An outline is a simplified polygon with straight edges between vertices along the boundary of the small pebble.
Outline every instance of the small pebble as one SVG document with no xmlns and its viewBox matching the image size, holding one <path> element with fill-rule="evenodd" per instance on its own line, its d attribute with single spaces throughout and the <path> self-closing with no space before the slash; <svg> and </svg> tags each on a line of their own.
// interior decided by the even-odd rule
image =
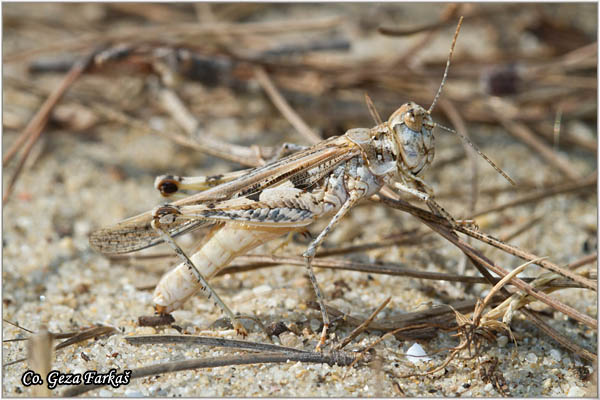
<svg viewBox="0 0 600 400">
<path fill-rule="evenodd" d="M 311 319 L 310 324 L 310 329 L 314 332 L 318 332 L 321 325 L 321 323 L 319 320 L 315 319 Z"/>
<path fill-rule="evenodd" d="M 151 335 L 156 334 L 156 330 L 154 327 L 148 326 L 142 326 L 137 328 L 136 327 L 135 333 L 138 335 Z"/>
<path fill-rule="evenodd" d="M 126 391 L 125 389 L 124 395 L 127 397 L 144 397 L 144 395 L 139 391 L 131 389 L 127 389 Z"/>
<path fill-rule="evenodd" d="M 528 353 L 525 358 L 529 363 L 536 363 L 538 360 L 538 358 L 536 354 L 532 353 Z"/>
<path fill-rule="evenodd" d="M 288 331 L 281 333 L 279 336 L 280 342 L 281 340 L 282 345 L 289 347 L 295 348 L 299 346 L 299 339 L 294 333 Z"/>
<path fill-rule="evenodd" d="M 263 295 L 268 293 L 272 291 L 272 290 L 271 286 L 265 284 L 253 288 L 252 290 L 255 295 Z"/>
<path fill-rule="evenodd" d="M 284 300 L 284 305 L 287 310 L 293 310 L 297 308 L 298 302 L 295 298 L 289 297 Z"/>
<path fill-rule="evenodd" d="M 570 388 L 567 394 L 567 397 L 584 397 L 586 394 L 586 390 L 582 388 L 575 386 L 574 386 Z"/>
<path fill-rule="evenodd" d="M 497 337 L 497 343 L 499 347 L 505 347 L 508 343 L 508 337 L 503 335 Z"/>
<path fill-rule="evenodd" d="M 560 362 L 562 357 L 562 355 L 560 351 L 556 349 L 551 349 L 549 353 L 551 358 L 558 362 Z"/>
<path fill-rule="evenodd" d="M 419 363 L 417 362 L 422 362 L 431 360 L 431 358 L 426 356 L 427 355 L 422 346 L 417 343 L 415 343 L 407 350 L 406 355 L 407 359 L 414 364 Z"/>
</svg>

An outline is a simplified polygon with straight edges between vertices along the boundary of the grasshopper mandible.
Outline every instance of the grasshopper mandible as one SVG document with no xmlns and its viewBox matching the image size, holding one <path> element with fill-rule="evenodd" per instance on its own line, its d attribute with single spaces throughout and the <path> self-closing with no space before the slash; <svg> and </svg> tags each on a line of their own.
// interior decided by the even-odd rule
<svg viewBox="0 0 600 400">
<path fill-rule="evenodd" d="M 364 128 L 349 129 L 343 136 L 331 138 L 260 167 L 215 177 L 158 177 L 156 185 L 165 196 L 183 188 L 201 191 L 191 196 L 159 207 L 153 210 L 125 220 L 111 227 L 93 232 L 90 236 L 90 246 L 103 253 L 125 253 L 140 250 L 166 241 L 182 260 L 181 264 L 163 276 L 154 292 L 155 310 L 160 313 L 168 313 L 178 308 L 191 296 L 201 289 L 220 306 L 240 334 L 245 334 L 245 330 L 233 313 L 210 287 L 207 282 L 235 258 L 266 242 L 290 232 L 302 230 L 317 219 L 333 215 L 327 226 L 311 243 L 303 254 L 308 274 L 316 293 L 323 317 L 323 329 L 317 349 L 325 342 L 329 321 L 323 302 L 323 297 L 311 266 L 316 251 L 328 234 L 357 202 L 376 193 L 386 184 L 422 199 L 436 213 L 454 221 L 434 200 L 432 189 L 417 175 L 434 160 L 434 137 L 432 131 L 436 125 L 430 115 L 445 82 L 456 40 L 462 22 L 461 18 L 454 36 L 444 75 L 431 107 L 427 110 L 412 102 L 404 104 L 383 123 L 372 108 L 378 125 L 370 129 Z M 208 225 L 213 225 L 201 249 L 189 259 L 173 240 L 174 236 Z"/>
</svg>

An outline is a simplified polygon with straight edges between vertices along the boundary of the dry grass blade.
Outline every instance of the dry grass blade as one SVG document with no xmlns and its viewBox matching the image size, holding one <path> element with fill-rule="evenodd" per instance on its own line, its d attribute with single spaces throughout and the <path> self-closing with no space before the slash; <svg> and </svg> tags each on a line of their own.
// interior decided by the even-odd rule
<svg viewBox="0 0 600 400">
<path fill-rule="evenodd" d="M 480 283 L 490 283 L 490 281 L 482 277 L 444 273 L 421 271 L 407 268 L 399 264 L 389 263 L 378 264 L 353 262 L 345 259 L 339 259 L 327 258 L 325 259 L 315 259 L 314 265 L 323 268 L 355 271 L 378 274 L 409 277 L 429 280 L 459 282 L 471 284 Z M 277 256 L 256 254 L 254 255 L 247 255 L 236 258 L 237 264 L 231 265 L 219 272 L 216 276 L 245 272 L 257 269 L 279 265 L 291 265 L 300 267 L 304 267 L 304 261 L 302 257 L 284 256 Z M 561 287 L 575 287 L 579 288 L 583 286 L 570 281 L 564 281 L 556 282 L 554 286 Z M 496 283 L 500 279 L 493 278 L 491 283 Z M 535 278 L 525 278 L 524 281 L 529 282 Z"/>
<path fill-rule="evenodd" d="M 408 36 L 427 31 L 436 30 L 446 26 L 451 25 L 447 22 L 441 21 L 436 21 L 436 22 L 413 27 L 404 28 L 400 28 L 394 27 L 395 28 L 385 27 L 381 26 L 377 28 L 378 32 L 382 34 L 382 35 L 400 37 L 404 36 Z"/>
<path fill-rule="evenodd" d="M 193 359 L 181 361 L 169 362 L 140 368 L 132 370 L 130 378 L 135 379 L 144 377 L 186 370 L 205 368 L 213 368 L 225 366 L 255 364 L 278 363 L 285 363 L 291 361 L 307 363 L 325 363 L 331 365 L 336 365 L 345 366 L 349 365 L 354 361 L 354 357 L 345 353 L 340 352 L 324 353 L 309 352 L 307 353 L 263 353 L 247 355 L 239 355 L 220 357 Z M 60 396 L 67 397 L 71 397 L 80 395 L 94 389 L 102 387 L 97 385 L 81 385 L 72 387 L 62 392 Z"/>
<path fill-rule="evenodd" d="M 431 236 L 431 232 L 412 230 L 397 234 L 391 235 L 378 241 L 361 244 L 335 247 L 322 249 L 317 252 L 316 257 L 325 257 L 344 254 L 361 252 L 394 246 L 396 247 L 405 246 L 418 245 L 422 246 L 435 240 Z"/>
<path fill-rule="evenodd" d="M 93 338 L 114 333 L 119 331 L 115 328 L 110 326 L 100 325 L 84 330 L 76 334 L 70 338 L 56 345 L 55 350 L 58 350 L 77 343 Z"/>
<path fill-rule="evenodd" d="M 596 253 L 584 257 L 568 264 L 565 268 L 565 269 L 574 270 L 582 266 L 584 266 L 598 260 L 598 253 Z"/>
<path fill-rule="evenodd" d="M 482 283 L 482 278 L 442 273 L 430 272 L 409 269 L 399 265 L 390 263 L 382 264 L 359 263 L 341 259 L 315 259 L 313 263 L 315 267 L 356 271 L 370 273 L 409 277 L 423 279 L 453 281 L 471 283 Z M 237 258 L 238 261 L 256 263 L 267 263 L 275 265 L 282 264 L 294 265 L 300 267 L 304 266 L 304 259 L 301 257 L 291 257 L 263 255 L 245 255 Z M 218 275 L 238 272 L 243 269 L 248 270 L 247 268 L 235 266 L 229 266 Z"/>
<path fill-rule="evenodd" d="M 517 278 L 513 278 L 512 283 L 517 287 L 538 300 L 584 324 L 593 329 L 597 329 L 597 320 L 588 316 L 569 306 L 539 291 L 523 281 Z M 494 263 L 494 262 L 488 259 L 479 252 L 463 241 L 450 235 L 447 231 L 440 230 L 440 233 L 450 240 L 464 252 L 466 252 L 472 260 L 475 260 L 486 268 L 501 276 L 505 276 L 508 272 Z M 425 222 L 432 227 L 433 224 Z M 595 284 L 596 282 L 589 281 Z M 543 260 L 540 264 L 544 262 Z"/>
<path fill-rule="evenodd" d="M 381 201 L 388 205 L 408 212 L 419 218 L 424 223 L 447 239 L 476 262 L 500 276 L 504 276 L 509 273 L 486 257 L 467 243 L 459 239 L 457 235 L 450 231 L 447 221 L 424 210 L 412 206 L 408 203 L 401 200 L 393 200 L 382 196 Z M 517 287 L 538 300 L 584 324 L 593 329 L 597 329 L 597 321 L 573 308 L 538 291 L 523 281 L 513 277 L 512 282 Z M 501 243 L 485 234 L 463 227 L 457 227 L 457 230 L 464 233 L 469 232 L 470 236 L 478 238 L 501 249 L 508 249 L 509 254 L 514 254 L 529 261 L 538 258 L 513 246 Z M 574 274 L 546 261 L 539 261 L 539 265 L 569 278 L 591 289 L 597 290 L 597 283 Z"/>
<path fill-rule="evenodd" d="M 52 44 L 48 44 L 44 47 L 7 54 L 4 58 L 4 62 L 13 62 L 23 60 L 36 55 L 48 53 L 59 53 L 82 49 L 99 43 L 136 41 L 142 38 L 147 41 L 159 41 L 164 39 L 166 32 L 171 36 L 211 36 L 234 35 L 265 34 L 271 34 L 280 32 L 326 30 L 341 24 L 344 20 L 339 17 L 333 17 L 319 19 L 278 21 L 247 23 L 239 24 L 233 23 L 208 23 L 204 24 L 192 23 L 183 23 L 143 27 L 127 28 L 110 32 L 94 33 L 80 36 L 76 38 Z"/>
<path fill-rule="evenodd" d="M 553 151 L 553 149 L 537 138 L 525 124 L 509 120 L 503 116 L 500 112 L 496 112 L 496 118 L 508 132 L 535 150 L 541 157 L 571 180 L 577 180 L 581 177 L 573 171 L 577 171 L 577 169 L 563 156 Z"/>
<path fill-rule="evenodd" d="M 3 317 L 3 321 L 17 328 L 25 331 L 31 334 L 35 334 L 35 332 L 28 329 L 19 325 L 19 324 L 13 322 L 4 318 Z"/>
<path fill-rule="evenodd" d="M 362 359 L 367 352 L 383 341 L 386 338 L 392 335 L 397 335 L 402 332 L 409 330 L 429 328 L 433 327 L 446 330 L 452 330 L 456 327 L 443 326 L 432 322 L 428 322 L 399 328 L 387 332 L 379 338 L 362 350 L 358 356 L 350 366 L 351 368 Z"/>
<path fill-rule="evenodd" d="M 557 331 L 540 318 L 537 313 L 526 308 L 521 310 L 527 320 L 534 322 L 536 326 L 553 339 L 570 351 L 591 362 L 596 363 L 597 361 L 597 355 L 583 348 L 575 343 L 574 342 Z"/>
<path fill-rule="evenodd" d="M 487 214 L 504 210 L 513 207 L 535 202 L 545 198 L 567 193 L 571 193 L 583 191 L 588 191 L 596 188 L 597 184 L 597 176 L 595 173 L 594 175 L 584 179 L 573 182 L 570 180 L 566 183 L 562 183 L 548 188 L 536 193 L 529 194 L 522 197 L 500 205 L 490 207 L 476 212 L 470 218 L 475 218 Z"/>
<path fill-rule="evenodd" d="M 504 243 L 484 233 L 465 227 L 458 227 L 457 230 L 481 241 L 525 260 L 530 261 L 539 257 L 531 253 L 529 253 L 515 246 Z M 597 282 L 591 280 L 559 266 L 546 260 L 542 260 L 535 264 L 554 272 L 579 284 L 583 287 L 596 291 L 597 291 Z"/>
<path fill-rule="evenodd" d="M 268 158 L 275 154 L 274 149 L 264 147 L 256 150 L 254 149 L 223 142 L 209 137 L 203 137 L 201 144 L 189 137 L 172 132 L 166 132 L 152 128 L 149 124 L 131 117 L 120 111 L 110 108 L 103 104 L 97 102 L 86 104 L 92 109 L 109 120 L 121 123 L 142 131 L 150 132 L 157 135 L 165 137 L 183 146 L 189 147 L 194 149 L 248 166 L 254 167 L 264 164 L 263 157 Z M 222 149 L 231 149 L 232 151 L 227 153 Z"/>
<path fill-rule="evenodd" d="M 150 335 L 144 336 L 125 337 L 125 340 L 131 344 L 174 344 L 201 345 L 217 347 L 224 347 L 256 351 L 282 352 L 303 353 L 309 353 L 308 351 L 270 344 L 220 338 L 212 337 L 193 336 L 187 335 Z"/>
<path fill-rule="evenodd" d="M 543 220 L 544 215 L 539 215 L 541 216 L 534 217 L 530 220 L 518 226 L 512 231 L 508 233 L 504 234 L 500 236 L 499 240 L 503 242 L 509 241 L 517 237 L 526 232 L 533 227 Z"/>
<path fill-rule="evenodd" d="M 81 331 L 77 331 L 61 333 L 57 333 L 47 332 L 50 336 L 51 340 L 70 338 L 58 344 L 54 348 L 55 351 L 66 347 L 70 345 L 78 343 L 88 339 L 93 338 L 107 334 L 118 332 L 115 328 L 109 326 L 99 325 Z M 22 358 L 5 363 L 2 367 L 4 368 L 27 360 L 27 358 Z M 20 326 L 10 321 L 4 319 L 5 322 L 24 330 L 34 335 L 41 335 L 41 333 L 36 333 Z M 21 339 L 6 340 L 2 342 L 29 340 L 32 338 Z"/>
<path fill-rule="evenodd" d="M 315 144 L 321 141 L 322 139 L 319 135 L 315 133 L 293 109 L 284 98 L 278 90 L 262 66 L 255 66 L 254 71 L 255 77 L 261 86 L 265 91 L 273 103 L 290 124 L 311 144 Z"/>
<path fill-rule="evenodd" d="M 233 161 L 243 165 L 256 166 L 262 165 L 264 162 L 259 151 L 255 149 L 223 142 L 201 133 L 201 126 L 197 119 L 188 111 L 184 104 L 174 91 L 166 88 L 162 88 L 159 93 L 162 106 L 171 114 L 174 119 L 184 130 L 190 137 L 195 139 L 184 138 L 187 144 L 214 156 Z M 202 146 L 197 141 L 201 142 Z"/>
<path fill-rule="evenodd" d="M 339 350 L 343 348 L 348 344 L 356 337 L 365 330 L 367 329 L 379 312 L 381 312 L 387 305 L 390 301 L 392 297 L 388 297 L 387 299 L 374 310 L 368 318 L 349 334 L 340 344 L 336 346 L 336 350 Z"/>
<path fill-rule="evenodd" d="M 408 36 L 427 31 L 442 29 L 452 26 L 454 22 L 449 18 L 456 13 L 455 8 L 443 13 L 441 18 L 437 21 L 432 23 L 424 24 L 412 27 L 378 27 L 378 32 L 387 36 Z M 489 17 L 491 15 L 497 15 L 500 13 L 509 13 L 514 7 L 510 4 L 504 4 L 502 8 L 498 8 L 493 10 L 483 10 L 485 9 L 471 11 L 468 9 L 464 9 L 464 19 L 467 20 Z M 463 11 L 461 8 L 461 14 Z"/>
<path fill-rule="evenodd" d="M 372 200 L 379 200 L 392 207 L 407 212 L 420 219 L 438 233 L 446 232 L 441 235 L 447 238 L 453 237 L 450 241 L 456 244 L 457 237 L 451 235 L 447 235 L 450 228 L 448 221 L 425 210 L 413 206 L 407 202 L 399 199 L 394 199 L 383 196 L 373 196 Z M 463 226 L 456 226 L 456 230 L 467 235 L 527 261 L 535 259 L 540 257 L 525 251 L 513 245 L 506 244 L 491 236 L 476 230 Z M 546 260 L 543 260 L 536 264 L 544 268 L 557 273 L 583 286 L 583 287 L 597 291 L 597 284 L 598 283 L 560 267 Z M 498 275 L 503 276 L 507 272 Z"/>
<path fill-rule="evenodd" d="M 402 377 L 430 375 L 444 368 L 463 350 L 468 349 L 470 354 L 472 349 L 476 350 L 474 355 L 478 355 L 483 340 L 490 342 L 495 338 L 494 332 L 505 330 L 512 336 L 509 325 L 492 319 L 482 318 L 482 313 L 485 308 L 492 300 L 496 296 L 498 291 L 504 291 L 503 286 L 525 269 L 529 265 L 533 263 L 533 260 L 520 266 L 510 273 L 503 277 L 492 289 L 483 301 L 478 300 L 476 304 L 471 319 L 457 310 L 453 309 L 458 327 L 458 335 L 462 338 L 459 345 L 451 349 L 451 353 L 447 357 L 445 361 L 439 366 L 423 373 L 411 373 Z"/>
<path fill-rule="evenodd" d="M 453 310 L 465 312 L 472 310 L 476 303 L 476 300 L 460 300 L 447 305 L 439 305 L 425 310 L 407 313 L 401 316 L 387 318 L 385 322 L 372 321 L 369 325 L 368 330 L 385 331 L 383 332 L 394 331 L 399 332 L 398 329 L 411 330 L 417 331 L 426 328 L 436 327 L 446 329 L 451 327 L 446 322 L 453 314 Z M 364 322 L 364 318 L 359 318 L 345 313 L 329 305 L 326 305 L 327 313 L 333 317 L 343 319 L 344 322 L 352 326 L 359 326 Z M 491 304 L 498 304 L 505 298 L 503 297 L 493 298 Z M 318 305 L 314 302 L 309 302 L 309 306 L 314 309 L 318 309 Z M 433 325 L 422 325 L 427 322 L 433 323 Z"/>
<path fill-rule="evenodd" d="M 532 318 L 533 311 L 530 311 L 526 306 L 521 309 L 521 311 L 529 321 L 533 322 L 538 328 L 547 333 L 560 344 L 564 346 L 567 349 L 573 351 L 583 357 L 589 359 L 588 357 L 590 353 L 573 342 L 546 324 L 538 318 Z M 484 265 L 472 258 L 473 263 L 487 279 L 491 282 L 493 278 L 491 276 Z M 508 299 L 509 293 L 504 288 L 501 289 Z"/>
<path fill-rule="evenodd" d="M 591 152 L 595 154 L 598 148 L 598 143 L 595 139 L 583 136 L 577 135 L 572 133 L 568 130 L 565 130 L 564 138 L 562 136 L 562 145 L 575 146 L 586 151 Z M 548 121 L 540 121 L 533 126 L 535 133 L 543 137 L 548 141 L 555 139 L 551 136 L 550 131 L 552 131 L 553 127 Z"/>
<path fill-rule="evenodd" d="M 509 273 L 502 278 L 499 282 L 494 285 L 488 294 L 481 303 L 479 307 L 477 307 L 473 317 L 475 324 L 479 324 L 482 313 L 485 308 L 489 303 L 493 296 L 495 296 L 512 278 L 517 276 L 520 273 L 528 266 L 540 260 L 541 259 L 532 260 L 525 263 L 519 266 Z M 485 323 L 485 317 L 484 320 Z"/>
<path fill-rule="evenodd" d="M 53 109 L 67 90 L 85 71 L 89 66 L 94 56 L 98 50 L 94 50 L 77 62 L 76 62 L 60 84 L 44 102 L 40 108 L 24 129 L 19 137 L 7 152 L 3 158 L 3 165 L 4 167 L 25 143 L 21 157 L 4 191 L 3 198 L 3 207 L 10 197 L 16 182 L 34 145 L 40 137 Z"/>
</svg>

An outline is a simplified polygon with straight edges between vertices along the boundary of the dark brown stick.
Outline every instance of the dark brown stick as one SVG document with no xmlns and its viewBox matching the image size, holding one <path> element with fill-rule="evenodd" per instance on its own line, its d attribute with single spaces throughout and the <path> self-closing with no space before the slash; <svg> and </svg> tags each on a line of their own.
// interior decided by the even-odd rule
<svg viewBox="0 0 600 400">
<path fill-rule="evenodd" d="M 186 370 L 204 368 L 213 368 L 223 366 L 255 364 L 276 363 L 285 363 L 291 361 L 310 363 L 325 363 L 331 365 L 336 365 L 345 366 L 349 365 L 354 361 L 354 357 L 347 354 L 338 352 L 326 354 L 322 353 L 286 353 L 282 354 L 274 353 L 265 353 L 194 359 L 164 363 L 140 368 L 133 370 L 130 377 L 132 379 Z M 100 385 L 80 385 L 69 388 L 60 394 L 64 397 L 71 397 L 80 395 L 94 389 L 101 387 Z"/>
</svg>

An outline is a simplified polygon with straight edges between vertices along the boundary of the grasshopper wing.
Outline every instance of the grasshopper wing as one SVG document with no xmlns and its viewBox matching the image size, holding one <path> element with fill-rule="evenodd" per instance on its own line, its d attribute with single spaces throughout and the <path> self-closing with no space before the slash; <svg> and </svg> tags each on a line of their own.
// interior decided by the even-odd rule
<svg viewBox="0 0 600 400">
<path fill-rule="evenodd" d="M 183 209 L 187 206 L 217 203 L 239 197 L 249 198 L 267 188 L 290 182 L 296 187 L 307 188 L 314 185 L 340 163 L 360 154 L 359 149 L 351 142 L 342 136 L 331 138 L 305 150 L 294 153 L 287 157 L 248 171 L 248 173 L 233 180 L 172 203 L 172 205 Z M 95 231 L 90 235 L 90 244 L 95 250 L 107 254 L 127 253 L 150 247 L 163 242 L 159 234 L 150 226 L 154 216 L 152 210 L 130 218 L 113 226 Z M 195 219 L 178 219 L 164 228 L 170 236 L 176 236 L 217 222 L 199 217 Z"/>
</svg>

